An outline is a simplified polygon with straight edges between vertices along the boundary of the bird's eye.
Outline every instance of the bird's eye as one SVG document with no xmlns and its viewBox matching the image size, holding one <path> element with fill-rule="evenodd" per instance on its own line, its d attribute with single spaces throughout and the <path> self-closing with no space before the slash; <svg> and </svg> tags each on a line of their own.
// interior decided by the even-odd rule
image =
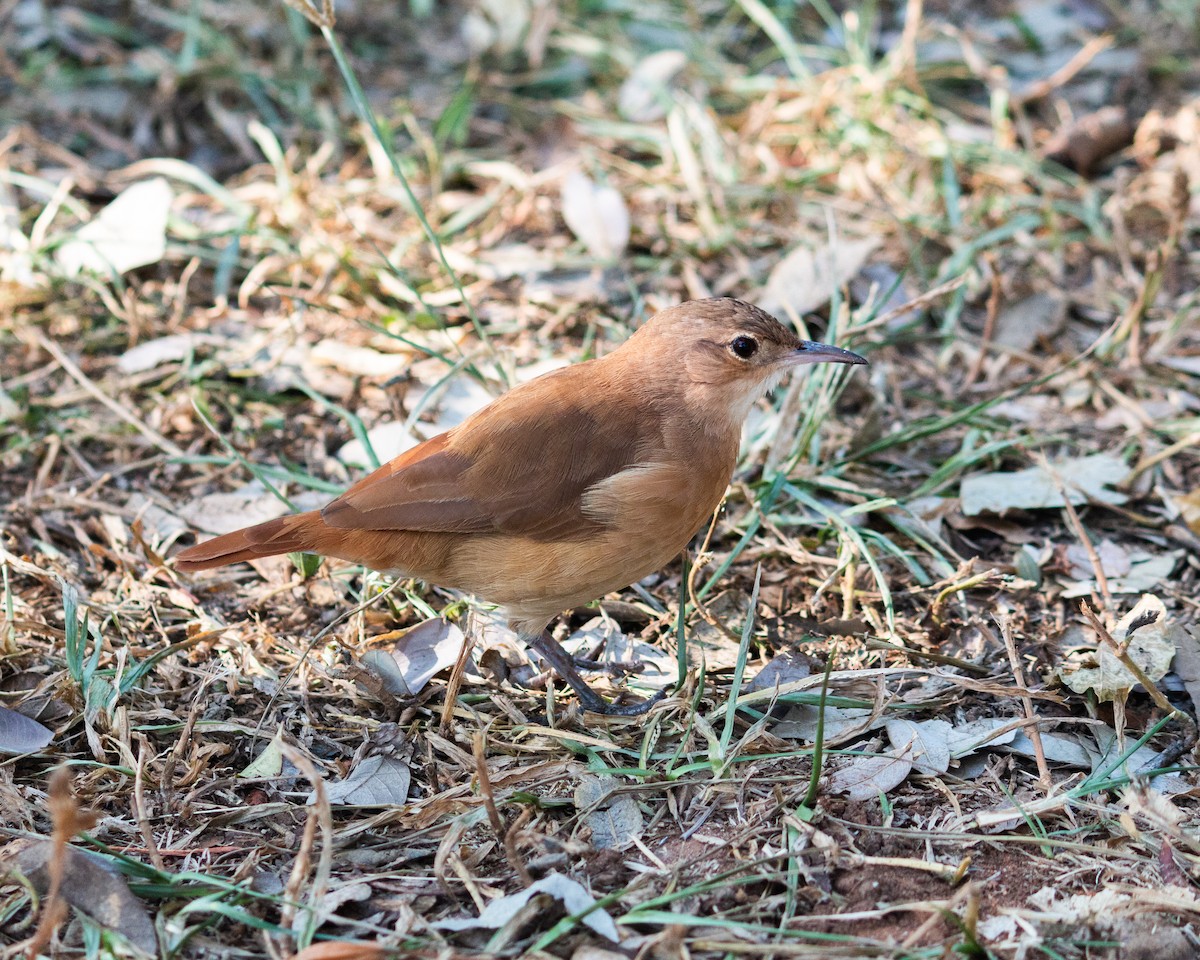
<svg viewBox="0 0 1200 960">
<path fill-rule="evenodd" d="M 752 337 L 748 336 L 738 336 L 731 341 L 729 346 L 732 352 L 738 357 L 742 359 L 749 359 L 757 352 L 759 345 L 757 341 Z"/>
</svg>

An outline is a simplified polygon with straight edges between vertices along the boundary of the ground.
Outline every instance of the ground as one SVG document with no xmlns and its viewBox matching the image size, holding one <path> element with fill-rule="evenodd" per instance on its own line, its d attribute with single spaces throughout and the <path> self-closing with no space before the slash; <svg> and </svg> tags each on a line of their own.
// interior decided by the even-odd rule
<svg viewBox="0 0 1200 960">
<path fill-rule="evenodd" d="M 364 958 L 380 956 L 1176 958 L 1200 953 L 1194 701 L 1200 694 L 1200 322 L 1200 82 L 1195 5 L 1031 0 L 846 4 L 735 3 L 360 2 L 339 9 L 197 2 L 56 4 L 19 0 L 0 11 L 0 563 L 1 945 L 7 955 Z M 726 503 L 683 560 L 555 625 L 582 652 L 643 667 L 595 680 L 608 695 L 668 687 L 665 702 L 632 721 L 582 714 L 568 688 L 535 668 L 485 605 L 435 586 L 295 556 L 186 575 L 169 560 L 183 543 L 329 499 L 380 459 L 455 423 L 519 380 L 611 350 L 656 310 L 692 297 L 751 299 L 810 336 L 863 352 L 870 368 L 812 367 L 755 409 Z"/>
</svg>

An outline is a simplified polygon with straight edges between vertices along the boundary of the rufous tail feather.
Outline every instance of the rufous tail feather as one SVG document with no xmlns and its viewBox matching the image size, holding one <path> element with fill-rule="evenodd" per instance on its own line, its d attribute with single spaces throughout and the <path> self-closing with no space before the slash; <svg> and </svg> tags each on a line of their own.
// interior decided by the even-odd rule
<svg viewBox="0 0 1200 960">
<path fill-rule="evenodd" d="M 320 552 L 321 533 L 325 530 L 319 510 L 306 513 L 282 517 L 216 537 L 186 549 L 175 557 L 175 568 L 181 571 L 196 571 L 249 560 L 300 551 Z"/>
</svg>

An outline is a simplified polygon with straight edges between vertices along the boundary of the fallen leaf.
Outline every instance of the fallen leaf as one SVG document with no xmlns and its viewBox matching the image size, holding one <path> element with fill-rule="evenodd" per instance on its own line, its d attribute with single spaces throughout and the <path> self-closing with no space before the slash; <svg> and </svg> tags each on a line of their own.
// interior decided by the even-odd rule
<svg viewBox="0 0 1200 960">
<path fill-rule="evenodd" d="M 346 779 L 327 783 L 325 788 L 328 801 L 332 804 L 363 807 L 374 806 L 399 806 L 407 801 L 411 778 L 411 773 L 408 763 L 397 757 L 376 755 L 363 758 Z M 315 790 L 309 794 L 307 801 L 310 805 L 316 802 Z"/>
<path fill-rule="evenodd" d="M 857 756 L 834 771 L 828 778 L 827 787 L 831 793 L 847 795 L 850 799 L 860 801 L 874 799 L 904 782 L 913 769 L 913 760 L 909 753 L 898 755 L 879 755 Z"/>
<path fill-rule="evenodd" d="M 1172 501 L 1184 523 L 1192 533 L 1200 535 L 1200 487 L 1187 494 L 1171 497 Z"/>
<path fill-rule="evenodd" d="M 313 361 L 331 366 L 351 375 L 378 378 L 388 378 L 401 375 L 412 365 L 412 357 L 397 353 L 386 353 L 366 347 L 350 345 L 339 340 L 325 339 L 315 344 L 309 355 Z"/>
<path fill-rule="evenodd" d="M 396 697 L 410 697 L 420 692 L 436 674 L 454 665 L 463 647 L 465 636 L 458 626 L 440 617 L 434 617 L 402 631 L 390 651 L 378 648 L 367 651 L 359 659 L 380 678 L 386 690 Z"/>
<path fill-rule="evenodd" d="M 1018 729 L 1014 728 L 998 735 L 994 732 L 1013 722 L 1009 717 L 984 717 L 953 727 L 948 736 L 948 744 L 951 756 L 955 759 L 965 757 L 981 749 L 1011 744 L 1018 734 Z"/>
<path fill-rule="evenodd" d="M 142 953 L 154 957 L 160 954 L 154 925 L 143 904 L 129 889 L 124 879 L 99 856 L 68 845 L 60 848 L 62 859 L 62 878 L 59 892 L 64 901 L 87 915 L 104 927 L 117 933 Z M 56 855 L 55 844 L 49 840 L 38 840 L 21 849 L 15 859 L 17 867 L 43 896 L 48 892 L 50 884 L 50 861 Z"/>
<path fill-rule="evenodd" d="M 1125 646 L 1129 658 L 1142 669 L 1151 681 L 1158 681 L 1166 674 L 1176 650 L 1175 636 L 1182 632 L 1171 624 L 1162 601 L 1147 593 L 1118 623 L 1112 632 L 1114 640 Z M 1125 698 L 1138 680 L 1104 644 L 1096 651 L 1097 666 L 1069 669 L 1070 665 L 1059 668 L 1058 674 L 1063 683 L 1077 693 L 1092 691 L 1102 702 Z M 1129 627 L 1136 620 L 1149 614 L 1157 614 L 1157 620 L 1140 627 L 1129 637 Z"/>
<path fill-rule="evenodd" d="M 618 110 L 625 119 L 638 123 L 647 123 L 659 120 L 666 116 L 673 102 L 671 83 L 687 64 L 687 55 L 681 50 L 662 50 L 647 56 L 638 63 L 621 85 L 618 96 Z"/>
<path fill-rule="evenodd" d="M 1049 761 L 1079 768 L 1089 768 L 1092 763 L 1092 753 L 1084 746 L 1079 738 L 1072 735 L 1062 734 L 1050 734 L 1043 732 L 1040 737 L 1045 758 Z M 1026 734 L 1018 732 L 1005 747 L 1006 752 L 1014 753 L 1031 758 L 1035 757 L 1036 753 L 1033 742 Z"/>
<path fill-rule="evenodd" d="M 193 332 L 181 334 L 174 334 L 142 342 L 125 351 L 117 360 L 117 369 L 123 374 L 134 374 L 154 369 L 165 364 L 184 360 L 199 345 L 206 343 L 221 342 L 220 338 Z"/>
<path fill-rule="evenodd" d="M 952 729 L 951 724 L 939 719 L 916 722 L 902 718 L 892 718 L 885 723 L 885 730 L 892 745 L 900 755 L 908 756 L 919 773 L 943 773 L 948 770 L 951 756 L 949 741 Z"/>
<path fill-rule="evenodd" d="M 54 737 L 52 731 L 37 721 L 5 706 L 0 706 L 0 753 L 14 756 L 35 753 L 49 745 Z"/>
<path fill-rule="evenodd" d="M 379 463 L 387 462 L 419 444 L 421 440 L 412 432 L 404 421 L 388 421 L 368 430 L 366 435 L 371 449 Z M 356 437 L 344 444 L 334 456 L 346 466 L 365 470 L 373 469 L 375 465 L 368 453 L 366 445 Z"/>
<path fill-rule="evenodd" d="M 1066 319 L 1066 302 L 1062 297 L 1049 293 L 1038 293 L 1002 307 L 997 316 L 994 334 L 995 343 L 1018 350 L 1027 351 L 1033 348 L 1040 339 L 1051 337 L 1062 329 Z"/>
<path fill-rule="evenodd" d="M 1168 580 L 1183 555 L 1183 550 L 1153 556 L 1142 552 L 1130 555 L 1130 569 L 1125 575 L 1107 578 L 1109 592 L 1115 594 L 1145 593 L 1160 587 L 1162 583 Z M 1082 581 L 1064 581 L 1061 596 L 1068 599 L 1078 597 L 1090 597 L 1098 588 L 1093 578 Z"/>
<path fill-rule="evenodd" d="M 613 942 L 620 942 L 616 924 L 604 909 L 595 909 L 596 901 L 582 885 L 560 873 L 553 872 L 520 892 L 495 899 L 488 904 L 478 918 L 448 919 L 432 924 L 435 928 L 456 931 L 480 929 L 495 930 L 503 927 L 534 897 L 544 894 L 559 902 L 569 915 L 577 916 L 589 911 L 580 921 L 594 932 Z"/>
<path fill-rule="evenodd" d="M 159 177 L 136 183 L 124 190 L 89 223 L 83 226 L 56 250 L 55 258 L 68 278 L 83 272 L 91 272 L 103 275 L 122 274 L 139 267 L 159 262 L 165 253 L 167 216 L 173 199 L 172 190 L 164 178 Z"/>
<path fill-rule="evenodd" d="M 1106 538 L 1093 546 L 1103 572 L 1106 578 L 1122 577 L 1130 572 L 1132 565 L 1129 553 L 1123 548 Z M 1083 544 L 1073 544 L 1065 550 L 1065 558 L 1069 566 L 1068 574 L 1075 580 L 1084 580 L 1093 576 L 1094 571 L 1089 552 Z"/>
<path fill-rule="evenodd" d="M 778 654 L 761 669 L 743 688 L 743 693 L 750 693 L 758 690 L 773 689 L 788 683 L 803 679 L 811 675 L 811 663 L 809 658 L 801 652 L 785 651 Z"/>
<path fill-rule="evenodd" d="M 1193 703 L 1193 712 L 1200 711 L 1200 631 L 1193 627 L 1182 629 L 1176 637 L 1177 648 L 1173 664 L 1173 669 L 1183 683 Z"/>
<path fill-rule="evenodd" d="M 856 275 L 880 243 L 874 238 L 858 240 L 845 240 L 816 248 L 798 246 L 786 254 L 773 268 L 763 289 L 756 299 L 757 305 L 769 313 L 802 315 L 820 307 L 831 298 L 835 290 L 845 284 Z"/>
<path fill-rule="evenodd" d="M 284 761 L 282 749 L 282 730 L 280 730 L 264 748 L 260 754 L 256 757 L 242 770 L 238 773 L 238 777 L 253 779 L 273 779 L 279 777 L 282 773 Z"/>
<path fill-rule="evenodd" d="M 595 776 L 583 776 L 574 791 L 574 803 L 577 810 L 584 811 L 582 820 L 591 830 L 591 845 L 598 849 L 624 850 L 633 845 L 634 841 L 641 836 L 644 826 L 644 818 L 635 798 L 627 793 L 619 792 L 614 782 Z"/>
<path fill-rule="evenodd" d="M 395 950 L 374 944 L 349 941 L 325 941 L 311 944 L 292 956 L 291 960 L 378 960 L 395 955 Z"/>
<path fill-rule="evenodd" d="M 875 711 L 870 708 L 846 708 L 827 705 L 824 711 L 823 739 L 827 741 L 836 741 L 848 734 L 864 733 L 881 726 L 886 722 L 882 717 L 875 717 Z M 818 719 L 821 713 L 816 705 L 798 704 L 791 707 L 781 720 L 773 726 L 771 732 L 777 737 L 812 742 L 816 741 Z"/>
<path fill-rule="evenodd" d="M 598 260 L 609 261 L 617 259 L 623 252 L 628 243 L 630 235 L 630 216 L 624 200 L 616 189 L 596 184 L 582 173 L 576 171 L 568 175 L 562 187 L 561 200 L 561 211 L 564 221 L 575 236 L 582 241 L 590 254 Z"/>
<path fill-rule="evenodd" d="M 1052 465 L 1050 473 L 1040 465 L 1019 471 L 978 474 L 964 478 L 961 483 L 962 512 L 968 517 L 986 512 L 1001 514 L 1013 509 L 1040 509 L 1061 507 L 1065 504 L 1055 476 L 1060 480 L 1072 505 L 1093 501 L 1111 504 L 1121 504 L 1127 501 L 1128 496 L 1108 488 L 1119 483 L 1129 472 L 1124 460 L 1111 454 L 1098 454 L 1060 461 Z"/>
</svg>

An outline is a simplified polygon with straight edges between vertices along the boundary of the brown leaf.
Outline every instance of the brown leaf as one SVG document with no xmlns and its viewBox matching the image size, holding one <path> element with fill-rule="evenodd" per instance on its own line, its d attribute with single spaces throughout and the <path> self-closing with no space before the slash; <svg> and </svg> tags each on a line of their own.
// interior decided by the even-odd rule
<svg viewBox="0 0 1200 960">
<path fill-rule="evenodd" d="M 55 843 L 50 840 L 39 840 L 31 843 L 18 852 L 15 862 L 20 871 L 42 895 L 50 894 L 55 870 L 61 866 L 61 879 L 57 892 L 62 901 L 81 911 L 105 927 L 120 934 L 126 941 L 144 954 L 157 957 L 158 945 L 154 925 L 140 900 L 130 891 L 122 877 L 113 871 L 97 856 L 68 845 L 62 847 L 60 860 L 55 864 Z"/>
</svg>

